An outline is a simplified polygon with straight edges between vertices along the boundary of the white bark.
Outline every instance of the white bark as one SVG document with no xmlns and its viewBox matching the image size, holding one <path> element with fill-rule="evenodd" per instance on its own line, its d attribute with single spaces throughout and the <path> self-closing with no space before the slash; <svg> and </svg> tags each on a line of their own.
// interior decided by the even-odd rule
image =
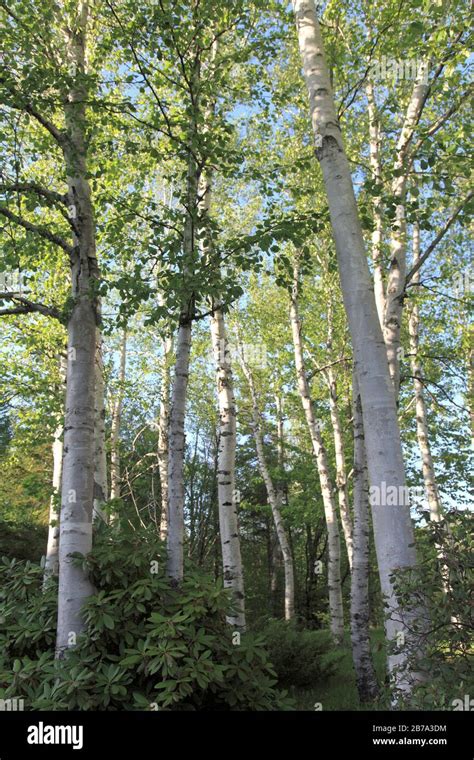
<svg viewBox="0 0 474 760">
<path fill-rule="evenodd" d="M 379 693 L 376 675 L 371 654 L 369 623 L 369 545 L 370 537 L 367 464 L 362 416 L 362 408 L 356 373 L 353 372 L 353 427 L 354 449 L 353 488 L 354 522 L 353 542 L 354 550 L 351 583 L 351 635 L 352 653 L 360 702 L 365 702 L 375 699 Z"/>
<path fill-rule="evenodd" d="M 52 493 L 50 500 L 47 547 L 44 568 L 44 585 L 50 577 L 54 577 L 58 575 L 59 567 L 59 535 L 60 533 L 59 522 L 60 517 L 58 500 L 60 497 L 62 473 L 63 445 L 64 421 L 64 410 L 62 411 L 63 421 L 56 428 L 52 447 L 53 459 Z M 61 356 L 59 360 L 59 373 L 60 379 L 65 391 L 66 381 L 66 373 L 67 369 L 65 357 Z"/>
<path fill-rule="evenodd" d="M 57 656 L 61 657 L 65 649 L 75 645 L 77 636 L 85 628 L 80 609 L 94 589 L 82 567 L 72 562 L 71 553 L 86 555 L 90 552 L 92 544 L 92 519 L 94 484 L 94 394 L 95 378 L 94 367 L 96 339 L 97 305 L 91 295 L 92 286 L 98 275 L 95 247 L 95 228 L 89 183 L 87 177 L 85 126 L 85 93 L 81 85 L 71 89 L 64 107 L 67 132 L 64 151 L 66 161 L 69 203 L 76 222 L 75 249 L 72 270 L 72 293 L 74 301 L 68 325 L 68 357 L 60 527 L 58 612 L 56 650 Z M 79 5 L 78 17 L 73 19 L 74 28 L 65 32 L 69 63 L 80 75 L 85 69 L 85 40 L 88 12 L 87 3 Z"/>
<path fill-rule="evenodd" d="M 61 486 L 63 447 L 62 434 L 63 436 L 63 425 L 61 425 L 55 430 L 54 440 L 52 448 L 53 454 L 53 467 L 52 492 L 50 502 L 47 548 L 44 569 L 44 580 L 58 575 L 59 565 L 59 517 L 57 501 Z"/>
<path fill-rule="evenodd" d="M 126 376 L 127 346 L 127 333 L 124 328 L 120 348 L 120 356 L 117 391 L 115 399 L 112 406 L 111 425 L 110 447 L 111 453 L 110 469 L 111 477 L 111 490 L 110 495 L 111 499 L 119 499 L 121 495 L 120 442 L 120 432 L 124 393 L 124 387 Z"/>
<path fill-rule="evenodd" d="M 342 640 L 344 633 L 343 605 L 342 596 L 340 562 L 340 542 L 339 527 L 326 451 L 321 434 L 320 425 L 315 415 L 305 368 L 301 331 L 301 323 L 299 318 L 297 297 L 298 293 L 298 287 L 297 283 L 298 273 L 295 267 L 295 282 L 291 299 L 290 310 L 290 318 L 293 341 L 298 391 L 300 396 L 311 441 L 320 483 L 326 524 L 328 535 L 328 585 L 331 633 L 336 641 Z"/>
<path fill-rule="evenodd" d="M 413 303 L 410 310 L 409 319 L 410 351 L 410 360 L 414 386 L 417 440 L 422 462 L 422 472 L 430 513 L 430 521 L 438 523 L 442 523 L 444 519 L 443 509 L 437 485 L 433 458 L 431 450 L 427 411 L 424 394 L 423 378 L 423 371 L 419 353 L 419 311 L 417 303 Z M 442 585 L 445 594 L 450 591 L 449 566 L 446 560 L 446 549 L 441 540 L 436 546 L 440 565 Z M 415 224 L 413 228 L 413 267 L 419 262 L 420 254 L 420 234 L 419 225 Z M 412 284 L 418 284 L 421 270 L 417 269 L 412 278 Z M 444 524 L 444 538 L 449 540 L 449 526 Z M 453 617 L 452 622 L 457 622 Z"/>
<path fill-rule="evenodd" d="M 283 410 L 283 404 L 282 399 L 279 393 L 275 393 L 276 418 L 277 434 L 277 459 L 279 470 L 283 476 L 285 466 L 284 445 L 284 433 Z M 278 503 L 282 505 L 285 503 L 285 489 L 280 475 L 275 485 Z M 275 553 L 276 565 L 278 565 L 278 559 L 280 555 L 279 547 L 277 544 Z"/>
<path fill-rule="evenodd" d="M 231 589 L 234 613 L 227 618 L 229 624 L 240 630 L 245 630 L 245 605 L 243 571 L 241 558 L 237 500 L 235 494 L 236 421 L 236 415 L 231 362 L 223 312 L 217 307 L 211 316 L 211 335 L 215 361 L 219 411 L 218 454 L 217 479 L 220 533 L 222 554 L 224 586 Z"/>
<path fill-rule="evenodd" d="M 293 619 L 295 612 L 295 600 L 294 567 L 289 540 L 281 515 L 281 503 L 274 483 L 269 470 L 265 454 L 263 442 L 262 420 L 252 372 L 245 358 L 242 345 L 239 345 L 242 369 L 249 385 L 252 405 L 252 427 L 254 435 L 260 472 L 264 481 L 279 543 L 283 557 L 283 561 L 285 581 L 285 620 Z"/>
<path fill-rule="evenodd" d="M 403 309 L 403 296 L 406 278 L 406 232 L 405 205 L 408 173 L 406 169 L 407 151 L 412 138 L 413 132 L 423 110 L 429 88 L 424 79 L 424 72 L 420 71 L 414 85 L 397 145 L 394 169 L 396 173 L 392 183 L 392 193 L 397 201 L 396 212 L 396 222 L 392 231 L 390 246 L 391 260 L 387 283 L 383 334 L 386 346 L 390 373 L 394 385 L 396 398 L 399 394 L 401 346 L 400 339 Z"/>
<path fill-rule="evenodd" d="M 320 31 L 313 0 L 293 0 L 304 73 L 309 95 L 312 124 L 318 147 L 316 151 L 324 179 L 337 255 L 343 297 L 351 335 L 361 397 L 370 484 L 373 490 L 372 515 L 381 587 L 386 599 L 388 616 L 386 630 L 388 640 L 404 641 L 397 653 L 388 657 L 388 665 L 391 673 L 395 674 L 395 668 L 408 666 L 408 657 L 419 644 L 419 637 L 411 633 L 411 610 L 401 609 L 394 594 L 391 576 L 397 569 L 414 566 L 416 562 L 413 528 L 406 499 L 404 467 L 394 392 L 387 363 L 387 354 L 379 322 L 349 165 L 345 152 L 326 64 Z M 396 685 L 401 689 L 409 691 L 411 680 L 417 673 L 396 674 Z M 394 497 L 394 504 L 387 505 L 387 493 Z"/>
<path fill-rule="evenodd" d="M 430 445 L 427 412 L 424 395 L 422 367 L 419 355 L 419 309 L 415 302 L 411 308 L 409 323 L 411 366 L 414 384 L 417 438 L 422 461 L 423 478 L 430 510 L 430 520 L 437 522 L 441 522 L 443 518 L 443 511 L 437 486 L 433 459 Z M 418 262 L 420 254 L 420 236 L 419 227 L 415 224 L 413 230 L 413 266 Z M 419 269 L 413 276 L 412 281 L 414 285 L 419 284 Z"/>
<path fill-rule="evenodd" d="M 168 534 L 169 506 L 169 491 L 168 478 L 169 456 L 169 428 L 170 406 L 170 372 L 169 363 L 173 346 L 173 342 L 171 336 L 167 336 L 162 342 L 163 355 L 161 361 L 161 395 L 158 428 L 158 465 L 160 481 L 161 501 L 160 532 L 160 537 L 162 541 L 166 541 Z"/>
<path fill-rule="evenodd" d="M 168 472 L 169 498 L 169 513 L 167 543 L 168 553 L 167 573 L 177 584 L 183 579 L 184 507 L 184 471 L 185 437 L 184 429 L 186 400 L 189 372 L 192 330 L 192 320 L 194 312 L 194 299 L 192 295 L 182 307 L 176 341 L 176 354 L 172 390 L 169 432 L 169 468 Z M 194 241 L 198 191 L 198 172 L 195 160 L 190 154 L 188 160 L 187 183 L 187 206 L 184 230 L 184 241 L 185 275 L 189 273 L 195 245 Z"/>
<path fill-rule="evenodd" d="M 346 470 L 344 452 L 344 442 L 339 410 L 336 377 L 331 363 L 332 339 L 332 303 L 328 307 L 328 345 L 329 365 L 325 371 L 329 392 L 330 413 L 334 439 L 336 470 L 336 483 L 341 520 L 350 570 L 352 570 L 353 554 L 353 527 L 351 518 Z"/>
<path fill-rule="evenodd" d="M 185 435 L 184 428 L 186 397 L 189 374 L 189 365 L 191 345 L 191 319 L 183 315 L 181 324 L 178 329 L 176 344 L 176 354 L 170 415 L 169 442 L 169 472 L 168 476 L 169 490 L 169 516 L 167 541 L 168 551 L 168 562 L 167 569 L 168 573 L 177 583 L 183 579 L 184 506 L 184 469 Z"/>
<path fill-rule="evenodd" d="M 375 301 L 380 324 L 383 326 L 385 311 L 385 289 L 383 275 L 382 248 L 383 226 L 381 204 L 381 198 L 377 194 L 373 201 L 373 214 L 374 228 L 371 234 L 371 250 L 373 269 Z M 380 151 L 380 127 L 375 100 L 374 92 L 372 83 L 368 80 L 366 84 L 366 92 L 368 104 L 369 132 L 369 147 L 370 165 L 372 173 L 372 178 L 377 184 L 381 184 L 382 178 Z"/>
<path fill-rule="evenodd" d="M 94 442 L 94 489 L 93 520 L 99 519 L 106 521 L 103 506 L 108 497 L 106 440 L 105 419 L 105 385 L 103 355 L 103 341 L 101 333 L 97 328 L 96 333 L 95 372 L 95 399 L 94 403 L 95 413 Z"/>
<path fill-rule="evenodd" d="M 214 308 L 211 318 L 211 338 L 215 362 L 219 415 L 217 473 L 218 504 L 224 587 L 231 589 L 233 613 L 227 617 L 227 622 L 237 629 L 246 630 L 244 582 L 240 543 L 238 512 L 235 483 L 236 433 L 236 415 L 231 357 L 229 350 L 224 314 L 218 303 L 214 303 Z M 211 173 L 208 171 L 201 176 L 199 192 L 199 202 L 200 222 L 202 233 L 200 239 L 201 257 L 208 261 L 215 253 L 209 228 L 209 215 L 211 203 L 212 187 Z M 206 108 L 204 129 L 209 129 L 209 124 L 213 114 L 213 106 Z M 214 45 L 212 62 L 218 49 Z M 217 260 L 214 265 L 220 266 Z"/>
</svg>

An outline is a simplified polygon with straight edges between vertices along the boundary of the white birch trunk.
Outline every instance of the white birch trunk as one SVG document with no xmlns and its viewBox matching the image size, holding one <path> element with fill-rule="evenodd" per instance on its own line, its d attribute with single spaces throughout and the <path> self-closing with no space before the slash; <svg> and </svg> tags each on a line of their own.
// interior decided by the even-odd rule
<svg viewBox="0 0 474 760">
<path fill-rule="evenodd" d="M 282 474 L 284 473 L 285 464 L 284 449 L 284 435 L 283 412 L 283 404 L 281 396 L 277 393 L 275 395 L 276 418 L 277 432 L 277 456 L 278 466 Z M 279 476 L 275 485 L 278 503 L 282 506 L 285 502 L 285 490 L 281 478 Z M 276 548 L 277 554 L 278 552 L 279 546 L 277 544 Z"/>
<path fill-rule="evenodd" d="M 413 303 L 410 310 L 409 319 L 410 351 L 410 358 L 414 387 L 417 440 L 422 462 L 422 472 L 430 513 L 430 522 L 442 523 L 444 519 L 443 509 L 437 485 L 433 458 L 430 443 L 427 411 L 424 394 L 423 373 L 419 352 L 419 310 L 417 304 Z M 439 560 L 443 591 L 446 595 L 450 590 L 449 567 L 446 561 L 446 549 L 441 540 L 436 546 Z M 420 255 L 420 236 L 419 225 L 415 224 L 413 228 L 413 266 L 418 263 Z M 412 281 L 414 285 L 418 284 L 420 279 L 420 269 L 413 274 Z M 449 540 L 449 528 L 445 523 L 444 528 L 444 538 Z M 452 622 L 457 622 L 453 617 Z"/>
<path fill-rule="evenodd" d="M 244 582 L 240 543 L 238 512 L 235 483 L 236 433 L 236 415 L 231 357 L 229 349 L 224 314 L 219 303 L 213 303 L 214 308 L 211 318 L 211 338 L 215 362 L 219 415 L 217 474 L 218 504 L 224 587 L 229 588 L 232 596 L 233 613 L 227 617 L 227 622 L 235 628 L 243 631 L 246 627 Z M 210 260 L 215 253 L 209 228 L 209 215 L 211 203 L 212 187 L 211 171 L 202 174 L 199 190 L 199 201 L 200 223 L 202 233 L 200 237 L 200 248 L 202 260 Z M 213 104 L 206 109 L 204 129 L 207 131 L 213 115 Z M 214 62 L 218 47 L 214 44 L 212 52 L 212 64 Z M 215 266 L 219 267 L 219 262 L 215 260 Z"/>
<path fill-rule="evenodd" d="M 185 411 L 189 371 L 192 330 L 192 321 L 194 313 L 194 299 L 192 295 L 187 303 L 183 303 L 176 340 L 176 353 L 171 401 L 169 432 L 169 468 L 168 472 L 169 498 L 169 507 L 167 545 L 168 551 L 167 572 L 176 584 L 183 579 L 184 543 L 184 499 Z M 194 158 L 189 154 L 187 177 L 187 206 L 184 230 L 184 241 L 185 275 L 189 273 L 195 245 L 195 225 L 198 191 L 198 171 Z"/>
<path fill-rule="evenodd" d="M 330 619 L 330 626 L 333 637 L 336 641 L 341 641 L 344 634 L 344 623 L 340 563 L 340 542 L 339 527 L 326 451 L 322 437 L 319 422 L 315 416 L 304 362 L 300 320 L 298 311 L 297 294 L 297 282 L 295 282 L 291 299 L 290 310 L 290 318 L 294 350 L 297 385 L 309 432 L 319 478 L 324 508 L 325 519 L 328 535 L 328 584 Z M 295 268 L 295 278 L 297 281 L 298 274 Z"/>
<path fill-rule="evenodd" d="M 241 343 L 239 347 L 242 368 L 250 389 L 252 408 L 252 425 L 256 446 L 257 456 L 260 472 L 264 481 L 268 499 L 271 509 L 277 535 L 283 558 L 285 585 L 285 619 L 290 620 L 294 617 L 295 609 L 294 565 L 288 536 L 281 515 L 281 504 L 267 464 L 264 448 L 261 418 L 253 376 L 250 367 L 245 358 Z"/>
<path fill-rule="evenodd" d="M 52 494 L 51 493 L 48 526 L 48 534 L 47 545 L 44 568 L 44 580 L 43 584 L 44 588 L 49 578 L 57 576 L 59 571 L 59 549 L 60 521 L 59 504 L 61 488 L 62 472 L 63 446 L 64 420 L 64 409 L 62 413 L 63 421 L 56 428 L 52 447 L 53 461 Z M 60 379 L 65 391 L 66 387 L 66 379 L 67 365 L 66 358 L 61 355 L 59 361 L 59 373 Z"/>
<path fill-rule="evenodd" d="M 236 428 L 236 415 L 231 362 L 223 312 L 217 307 L 211 316 L 211 335 L 216 369 L 219 415 L 218 452 L 217 478 L 220 532 L 222 554 L 224 586 L 232 591 L 234 614 L 227 617 L 228 623 L 237 629 L 246 630 L 243 572 L 240 545 L 239 527 L 235 486 Z"/>
<path fill-rule="evenodd" d="M 381 198 L 377 194 L 373 201 L 373 214 L 374 228 L 371 234 L 371 251 L 373 267 L 374 287 L 375 300 L 380 323 L 383 327 L 385 311 L 385 289 L 383 275 L 382 246 L 383 232 L 383 225 L 381 205 Z M 366 84 L 366 92 L 368 104 L 369 132 L 369 149 L 370 165 L 372 172 L 372 179 L 379 185 L 382 181 L 382 175 L 380 153 L 380 128 L 372 83 L 368 80 Z"/>
<path fill-rule="evenodd" d="M 362 416 L 362 408 L 356 373 L 353 372 L 353 427 L 354 449 L 353 490 L 354 522 L 353 542 L 354 550 L 351 583 L 351 639 L 353 660 L 359 697 L 362 703 L 375 699 L 379 692 L 376 675 L 371 654 L 371 648 L 369 626 L 369 549 L 370 537 L 367 464 Z"/>
<path fill-rule="evenodd" d="M 69 204 L 77 227 L 74 243 L 75 247 L 72 269 L 72 293 L 74 301 L 68 325 L 68 357 L 60 527 L 58 613 L 56 653 L 60 658 L 66 649 L 75 645 L 77 636 L 84 630 L 84 622 L 81 612 L 82 605 L 95 590 L 82 567 L 72 562 L 71 553 L 86 555 L 90 552 L 92 544 L 92 520 L 94 485 L 94 400 L 95 378 L 94 367 L 96 340 L 97 304 L 91 294 L 92 286 L 98 276 L 98 271 L 95 248 L 95 226 L 86 165 L 85 108 L 86 95 L 81 86 L 71 88 L 64 106 L 67 132 L 64 149 L 67 171 Z M 65 32 L 69 65 L 80 74 L 85 70 L 85 40 L 88 12 L 87 3 L 81 3 L 72 29 Z"/>
<path fill-rule="evenodd" d="M 336 469 L 336 485 L 338 497 L 339 509 L 350 570 L 352 570 L 353 554 L 353 528 L 350 507 L 345 463 L 343 434 L 339 412 L 336 377 L 331 362 L 332 340 L 333 329 L 332 324 L 333 313 L 332 308 L 332 302 L 328 305 L 328 347 L 329 365 L 325 373 L 329 390 L 330 415 L 334 441 Z"/>
<path fill-rule="evenodd" d="M 117 391 L 115 400 L 112 407 L 110 444 L 111 456 L 110 462 L 111 484 L 111 488 L 110 495 L 111 499 L 119 499 L 121 495 L 120 443 L 120 432 L 124 393 L 124 387 L 126 376 L 127 346 L 127 333 L 124 328 L 120 348 L 120 356 Z"/>
<path fill-rule="evenodd" d="M 407 187 L 407 172 L 405 168 L 407 148 L 410 142 L 415 127 L 421 115 L 429 88 L 424 79 L 425 73 L 421 68 L 415 81 L 402 129 L 397 144 L 397 154 L 393 170 L 400 176 L 395 176 L 392 183 L 392 193 L 397 201 L 396 212 L 396 222 L 392 231 L 390 246 L 391 261 L 387 282 L 384 323 L 383 333 L 386 346 L 390 373 L 394 386 L 396 399 L 399 395 L 401 346 L 400 339 L 403 309 L 403 297 L 406 281 L 406 231 L 405 206 Z"/>
<path fill-rule="evenodd" d="M 189 375 L 189 365 L 191 345 L 191 319 L 183 316 L 178 330 L 176 344 L 176 354 L 170 415 L 169 442 L 169 516 L 167 541 L 168 551 L 168 561 L 167 570 L 170 577 L 176 582 L 181 582 L 183 575 L 184 512 L 184 470 L 185 436 L 184 428 L 186 397 Z"/>
<path fill-rule="evenodd" d="M 406 499 L 405 476 L 395 397 L 388 367 L 386 350 L 379 322 L 349 165 L 344 148 L 325 59 L 320 30 L 313 0 L 293 0 L 305 79 L 309 95 L 311 116 L 317 149 L 316 153 L 323 173 L 338 261 L 342 292 L 351 335 L 361 397 L 370 484 L 374 492 L 371 501 L 374 532 L 381 585 L 387 604 L 386 632 L 388 640 L 400 642 L 398 652 L 389 656 L 388 665 L 399 689 L 410 691 L 412 679 L 419 677 L 415 672 L 409 672 L 408 658 L 420 645 L 420 638 L 411 632 L 412 611 L 400 608 L 394 593 L 391 576 L 398 568 L 413 567 L 416 563 L 413 527 Z M 406 668 L 403 675 L 397 668 Z M 387 493 L 391 497 L 388 505 Z"/>
<path fill-rule="evenodd" d="M 443 512 L 436 481 L 435 472 L 430 444 L 427 415 L 422 378 L 422 368 L 419 356 L 419 312 L 418 307 L 415 302 L 411 308 L 409 323 L 411 366 L 414 384 L 417 438 L 422 461 L 422 469 L 424 482 L 430 510 L 430 521 L 441 522 L 443 518 Z M 420 236 L 419 227 L 415 224 L 413 228 L 413 266 L 418 262 L 420 254 Z M 413 274 L 412 283 L 415 285 L 419 283 L 419 270 Z"/>
<path fill-rule="evenodd" d="M 169 429 L 170 407 L 170 372 L 169 363 L 173 346 L 173 342 L 171 336 L 167 336 L 162 343 L 162 347 L 163 353 L 161 367 L 161 393 L 160 408 L 158 426 L 158 465 L 160 481 L 161 501 L 160 532 L 160 539 L 166 542 L 168 534 L 169 508 L 169 491 L 168 478 L 169 456 Z"/>
<path fill-rule="evenodd" d="M 62 471 L 63 443 L 62 439 L 64 426 L 62 424 L 56 428 L 52 449 L 53 453 L 53 467 L 52 490 L 50 501 L 48 528 L 47 548 L 44 567 L 44 584 L 50 577 L 58 576 L 59 564 L 59 517 L 57 500 L 60 492 Z"/>
</svg>

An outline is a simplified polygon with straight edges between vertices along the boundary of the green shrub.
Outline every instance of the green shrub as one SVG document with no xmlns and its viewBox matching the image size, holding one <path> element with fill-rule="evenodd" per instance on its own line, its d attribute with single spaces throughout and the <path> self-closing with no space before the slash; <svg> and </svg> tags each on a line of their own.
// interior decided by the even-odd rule
<svg viewBox="0 0 474 760">
<path fill-rule="evenodd" d="M 275 688 L 276 678 L 260 636 L 241 634 L 240 642 L 224 620 L 229 608 L 229 595 L 204 573 L 189 567 L 179 588 L 173 588 L 164 573 L 165 560 L 162 546 L 146 531 L 125 535 L 105 531 L 98 537 L 94 550 L 87 559 L 76 559 L 86 564 L 97 592 L 85 605 L 86 631 L 63 660 L 54 660 L 54 647 L 57 591 L 54 583 L 42 594 L 42 570 L 34 564 L 3 559 L 0 567 L 0 697 L 24 697 L 26 709 L 130 710 L 157 709 L 190 710 L 264 710 L 285 709 L 292 706 L 287 697 Z"/>
<path fill-rule="evenodd" d="M 331 638 L 329 633 L 325 631 L 300 630 L 295 624 L 279 620 L 271 620 L 264 629 L 263 633 L 267 650 L 278 680 L 278 685 L 285 688 L 294 687 L 302 688 L 312 687 L 331 676 L 334 672 L 341 655 L 336 652 L 329 652 L 331 645 Z"/>
</svg>

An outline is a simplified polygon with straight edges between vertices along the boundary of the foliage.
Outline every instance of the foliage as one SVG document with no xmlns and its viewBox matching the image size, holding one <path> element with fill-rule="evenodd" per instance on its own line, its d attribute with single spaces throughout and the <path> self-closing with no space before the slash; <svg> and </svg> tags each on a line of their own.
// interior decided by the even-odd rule
<svg viewBox="0 0 474 760">
<path fill-rule="evenodd" d="M 0 556 L 4 556 L 17 559 L 39 561 L 45 550 L 47 535 L 47 528 L 31 522 L 25 523 L 2 520 L 0 518 Z"/>
<path fill-rule="evenodd" d="M 164 554 L 161 545 L 147 533 L 118 534 L 104 530 L 86 563 L 97 591 L 85 606 L 86 632 L 78 640 L 77 646 L 62 660 L 54 660 L 56 588 L 54 582 L 42 593 L 42 571 L 37 565 L 4 558 L 0 567 L 1 588 L 0 603 L 0 692 L 3 697 L 24 697 L 28 709 L 131 710 L 156 709 L 193 710 L 269 710 L 287 708 L 291 702 L 275 688 L 276 679 L 260 636 L 241 634 L 240 640 L 224 621 L 229 602 L 227 593 L 209 577 L 190 567 L 181 586 L 173 589 L 163 573 Z"/>
<path fill-rule="evenodd" d="M 424 603 L 428 611 L 427 617 L 415 619 L 414 624 L 424 631 L 424 654 L 417 668 L 425 675 L 421 683 L 416 686 L 407 706 L 413 709 L 453 709 L 453 701 L 474 692 L 474 681 L 472 666 L 474 623 L 473 616 L 473 604 L 472 513 L 459 513 L 448 517 L 442 523 L 429 523 L 423 530 L 423 541 L 419 542 L 421 556 L 418 569 L 400 572 L 396 575 L 396 591 L 400 603 L 409 599 Z"/>
<path fill-rule="evenodd" d="M 334 673 L 341 654 L 330 650 L 331 646 L 331 638 L 328 631 L 321 635 L 322 631 L 299 630 L 294 623 L 276 619 L 271 621 L 265 626 L 263 633 L 270 658 L 277 675 L 279 686 L 287 688 L 293 686 L 302 688 L 311 687 L 326 680 Z"/>
</svg>

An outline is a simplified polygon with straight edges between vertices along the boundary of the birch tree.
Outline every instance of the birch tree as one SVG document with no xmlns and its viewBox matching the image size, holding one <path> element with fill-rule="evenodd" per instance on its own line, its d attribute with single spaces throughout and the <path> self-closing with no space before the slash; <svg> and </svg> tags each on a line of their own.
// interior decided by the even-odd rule
<svg viewBox="0 0 474 760">
<path fill-rule="evenodd" d="M 419 644 L 419 639 L 411 634 L 410 609 L 401 609 L 394 593 L 391 576 L 396 569 L 415 566 L 414 538 L 409 509 L 403 497 L 405 490 L 405 475 L 395 399 L 391 383 L 383 337 L 378 318 L 350 170 L 343 144 L 332 93 L 315 6 L 313 0 L 294 0 L 293 4 L 304 76 L 309 96 L 311 117 L 317 157 L 320 164 L 327 196 L 333 234 L 335 242 L 342 290 L 353 345 L 355 365 L 360 389 L 370 483 L 376 497 L 371 504 L 381 587 L 388 605 L 386 628 L 387 638 L 392 643 L 401 632 L 405 644 L 397 653 L 388 657 L 389 670 L 394 674 L 398 667 L 397 686 L 409 692 L 415 673 L 399 674 Z M 395 506 L 388 506 L 380 496 L 389 485 L 398 495 Z"/>
<path fill-rule="evenodd" d="M 336 484 L 338 496 L 339 508 L 350 569 L 352 570 L 353 556 L 353 528 L 350 508 L 344 449 L 344 443 L 341 419 L 339 410 L 337 384 L 333 364 L 331 359 L 333 340 L 333 310 L 331 301 L 328 306 L 328 338 L 327 342 L 329 361 L 328 367 L 324 371 L 329 391 L 330 414 L 334 440 L 336 467 Z"/>
<path fill-rule="evenodd" d="M 13 64 L 1 81 L 7 107 L 21 111 L 43 131 L 43 138 L 55 160 L 62 160 L 66 176 L 67 194 L 56 193 L 36 184 L 37 195 L 53 204 L 67 222 L 72 241 L 45 226 L 30 222 L 24 215 L 13 212 L 3 205 L 0 213 L 14 224 L 63 250 L 70 265 L 71 285 L 71 299 L 67 320 L 67 368 L 60 525 L 57 653 L 60 657 L 68 647 L 73 646 L 84 625 L 80 607 L 94 590 L 85 572 L 71 557 L 72 553 L 88 554 L 92 544 L 92 518 L 94 487 L 94 411 L 96 330 L 98 326 L 98 303 L 96 288 L 99 277 L 95 246 L 95 225 L 87 167 L 87 121 L 86 104 L 90 87 L 86 65 L 86 37 L 89 11 L 87 2 L 80 2 L 71 7 L 62 6 L 51 9 L 51 34 L 37 41 L 35 65 L 57 66 L 50 80 L 56 84 L 58 98 L 62 104 L 62 114 L 38 104 L 38 94 L 22 92 L 22 80 Z M 10 25 L 14 24 L 19 32 L 24 20 L 7 10 Z M 37 303 L 34 309 L 57 318 L 62 315 Z M 56 118 L 62 118 L 63 126 L 57 126 Z"/>
<path fill-rule="evenodd" d="M 290 318 L 293 340 L 297 385 L 312 445 L 321 488 L 328 538 L 328 584 L 331 632 L 336 641 L 342 640 L 344 629 L 340 561 L 340 541 L 339 528 L 327 455 L 320 428 L 320 424 L 315 415 L 308 382 L 303 354 L 302 329 L 298 306 L 299 276 L 298 266 L 295 266 L 294 277 L 290 306 Z"/>
<path fill-rule="evenodd" d="M 64 108 L 66 137 L 61 139 L 66 164 L 69 204 L 77 229 L 74 235 L 72 278 L 73 309 L 68 324 L 68 356 L 61 515 L 60 522 L 58 624 L 56 648 L 58 656 L 75 643 L 84 626 L 81 610 L 83 603 L 94 590 L 83 569 L 74 562 L 71 555 L 77 552 L 84 555 L 90 551 L 92 543 L 92 516 L 94 481 L 94 423 L 95 358 L 98 303 L 93 293 L 99 275 L 95 249 L 95 227 L 90 188 L 87 175 L 86 107 L 87 91 L 85 86 L 86 66 L 86 39 L 89 8 L 87 2 L 81 2 L 67 21 L 64 33 L 67 63 L 74 75 Z"/>
<path fill-rule="evenodd" d="M 350 606 L 352 652 L 358 691 L 361 702 L 371 701 L 378 696 L 379 691 L 371 653 L 371 647 L 369 627 L 369 546 L 370 534 L 369 511 L 369 489 L 361 399 L 358 387 L 357 375 L 353 371 L 353 425 L 354 447 L 353 490 L 354 523 L 353 540 L 353 560 L 351 580 L 351 608 Z"/>
<path fill-rule="evenodd" d="M 44 568 L 44 582 L 45 586 L 50 577 L 57 577 L 59 569 L 59 509 L 58 511 L 61 490 L 63 447 L 64 419 L 61 419 L 57 424 L 54 434 L 54 439 L 52 447 L 53 459 L 52 492 L 50 500 L 50 504 L 48 524 L 48 534 L 47 545 Z M 66 373 L 66 358 L 60 355 L 59 364 L 59 369 L 60 379 L 65 391 Z M 64 418 L 64 409 L 60 417 Z"/>
<path fill-rule="evenodd" d="M 160 533 L 160 537 L 163 541 L 167 540 L 169 516 L 169 489 L 168 478 L 169 456 L 169 431 L 170 377 L 170 368 L 169 364 L 173 346 L 172 336 L 168 335 L 162 340 L 161 379 L 161 391 L 160 406 L 158 428 L 158 465 L 160 478 L 161 500 Z"/>
<path fill-rule="evenodd" d="M 245 356 L 244 350 L 241 342 L 239 342 L 239 355 L 243 371 L 249 387 L 252 407 L 252 426 L 255 442 L 260 472 L 264 481 L 268 500 L 270 505 L 277 535 L 282 554 L 285 578 L 285 620 L 294 618 L 295 610 L 294 565 L 289 540 L 281 515 L 281 504 L 278 493 L 269 469 L 264 448 L 261 412 L 259 406 L 253 375 L 249 364 Z"/>
</svg>

